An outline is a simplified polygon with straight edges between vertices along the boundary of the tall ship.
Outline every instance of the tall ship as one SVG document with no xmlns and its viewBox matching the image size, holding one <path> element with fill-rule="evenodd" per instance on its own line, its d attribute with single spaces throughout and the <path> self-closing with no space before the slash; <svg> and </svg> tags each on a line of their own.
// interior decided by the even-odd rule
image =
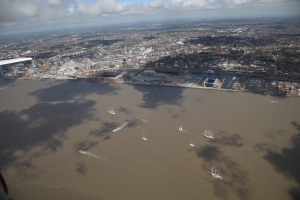
<svg viewBox="0 0 300 200">
<path fill-rule="evenodd" d="M 222 179 L 222 175 L 221 177 L 219 173 L 221 171 L 216 169 L 215 167 L 215 170 L 213 165 L 211 171 L 207 170 L 208 173 L 215 178 Z"/>
<path fill-rule="evenodd" d="M 210 130 L 205 130 L 201 135 L 210 139 L 214 139 L 213 132 Z"/>
<path fill-rule="evenodd" d="M 108 111 L 108 113 L 115 115 L 115 113 L 114 108 L 110 107 Z"/>
</svg>

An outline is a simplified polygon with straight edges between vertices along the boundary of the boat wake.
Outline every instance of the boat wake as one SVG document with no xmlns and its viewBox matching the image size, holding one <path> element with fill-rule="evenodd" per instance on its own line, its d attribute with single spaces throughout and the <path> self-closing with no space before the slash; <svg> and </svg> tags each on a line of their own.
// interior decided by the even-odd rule
<svg viewBox="0 0 300 200">
<path fill-rule="evenodd" d="M 120 130 L 129 124 L 129 122 L 126 122 L 124 123 L 120 126 L 113 130 L 112 132 L 116 132 L 116 131 Z"/>
<path fill-rule="evenodd" d="M 91 153 L 87 151 L 79 150 L 79 153 L 83 155 L 88 156 L 93 158 L 98 159 L 105 161 L 109 161 L 108 160 L 107 158 L 101 157 L 97 155 Z"/>
<path fill-rule="evenodd" d="M 138 118 L 142 118 L 144 122 L 149 122 L 149 121 L 145 119 L 145 117 L 149 112 L 148 110 L 146 113 L 141 116 L 139 116 L 131 120 L 124 123 L 120 126 L 113 130 L 112 132 L 115 132 L 120 130 L 127 126 L 130 122 L 135 122 L 133 121 L 140 119 Z M 141 129 L 141 127 L 137 125 L 135 126 L 140 129 Z"/>
<path fill-rule="evenodd" d="M 266 101 L 269 101 L 271 103 L 278 103 L 278 101 L 267 100 L 266 98 Z"/>
<path fill-rule="evenodd" d="M 147 119 L 143 118 L 142 121 L 146 123 L 150 123 L 149 122 Z"/>
</svg>

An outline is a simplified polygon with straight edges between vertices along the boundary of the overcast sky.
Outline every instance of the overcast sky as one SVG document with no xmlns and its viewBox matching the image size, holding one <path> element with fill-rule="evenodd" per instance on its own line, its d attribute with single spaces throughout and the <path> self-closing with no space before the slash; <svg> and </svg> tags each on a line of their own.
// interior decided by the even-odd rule
<svg viewBox="0 0 300 200">
<path fill-rule="evenodd" d="M 191 17 L 201 19 L 213 18 L 248 17 L 273 16 L 294 16 L 300 13 L 300 0 L 0 0 L 0 31 L 10 30 L 29 29 L 36 30 L 37 28 L 44 29 L 51 29 L 55 27 L 73 27 L 85 25 L 93 25 L 135 21 L 152 19 L 157 20 L 184 18 Z"/>
</svg>

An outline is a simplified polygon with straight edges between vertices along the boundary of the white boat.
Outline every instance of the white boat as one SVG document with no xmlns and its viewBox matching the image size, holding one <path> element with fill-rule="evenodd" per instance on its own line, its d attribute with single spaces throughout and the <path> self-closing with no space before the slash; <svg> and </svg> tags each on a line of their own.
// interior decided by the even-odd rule
<svg viewBox="0 0 300 200">
<path fill-rule="evenodd" d="M 179 126 L 179 130 L 182 131 L 183 131 L 182 126 Z"/>
<path fill-rule="evenodd" d="M 146 139 L 145 135 L 144 133 L 142 138 L 143 140 L 147 140 L 147 137 Z"/>
<path fill-rule="evenodd" d="M 191 142 L 188 144 L 192 147 L 195 147 L 196 145 L 196 144 L 192 142 L 192 139 Z"/>
<path fill-rule="evenodd" d="M 214 166 L 212 166 L 212 170 L 211 171 L 207 170 L 207 172 L 215 178 L 222 179 L 222 176 L 219 175 L 219 172 L 220 170 L 217 171 L 217 169 L 214 169 Z"/>
<path fill-rule="evenodd" d="M 179 131 L 186 133 L 187 131 L 188 130 L 183 130 L 182 126 L 179 126 Z"/>
<path fill-rule="evenodd" d="M 114 108 L 110 107 L 108 111 L 108 113 L 115 115 L 115 113 Z"/>
<path fill-rule="evenodd" d="M 214 139 L 213 132 L 209 130 L 205 130 L 201 135 L 210 139 Z"/>
</svg>

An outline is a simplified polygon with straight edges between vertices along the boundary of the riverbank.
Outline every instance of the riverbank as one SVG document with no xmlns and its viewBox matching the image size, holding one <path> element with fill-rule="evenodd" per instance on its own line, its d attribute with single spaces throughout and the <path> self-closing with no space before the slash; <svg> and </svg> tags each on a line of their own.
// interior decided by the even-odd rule
<svg viewBox="0 0 300 200">
<path fill-rule="evenodd" d="M 178 84 L 171 84 L 159 83 L 155 83 L 137 82 L 129 81 L 115 80 L 114 78 L 114 81 L 104 81 L 102 82 L 116 83 L 135 84 L 140 85 L 159 86 L 174 87 L 187 88 L 196 89 L 215 90 L 222 91 L 241 92 L 251 92 L 260 94 L 265 95 L 269 94 L 273 96 L 289 97 L 294 96 L 298 97 L 300 96 L 300 92 L 297 96 L 297 94 L 293 95 L 289 95 L 280 93 L 281 94 L 272 93 L 268 92 L 264 92 L 256 90 L 251 90 L 243 88 L 238 87 L 234 87 L 230 89 L 221 88 L 225 81 L 225 78 L 219 86 L 218 88 L 212 87 L 205 87 L 197 85 L 193 85 L 192 83 Z M 8 80 L 6 81 L 23 80 L 33 80 L 44 81 L 48 79 L 30 79 L 18 78 L 13 80 Z M 67 78 L 69 79 L 56 78 L 56 80 L 69 80 L 73 81 L 76 80 L 88 80 L 86 79 L 73 79 Z M 241 89 L 236 89 L 239 88 Z"/>
<path fill-rule="evenodd" d="M 198 89 L 200 89 L 214 90 L 223 91 L 227 91 L 242 92 L 242 91 L 244 92 L 247 90 L 235 90 L 219 88 L 206 87 L 196 86 L 177 85 L 169 84 L 160 84 L 148 83 L 138 82 L 126 81 L 121 82 L 127 84 L 142 85 L 157 86 L 175 87 L 185 88 Z"/>
</svg>

